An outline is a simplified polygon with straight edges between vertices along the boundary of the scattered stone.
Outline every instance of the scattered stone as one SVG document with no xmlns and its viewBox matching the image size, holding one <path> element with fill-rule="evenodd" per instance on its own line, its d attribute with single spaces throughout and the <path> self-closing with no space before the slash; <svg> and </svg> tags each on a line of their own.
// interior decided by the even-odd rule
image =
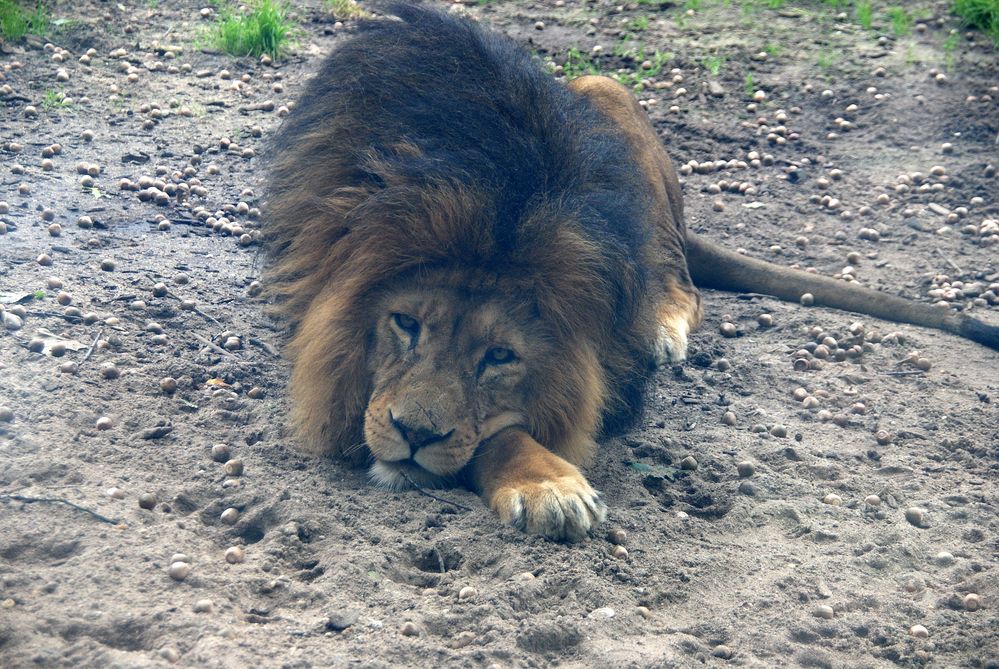
<svg viewBox="0 0 999 669">
<path fill-rule="evenodd" d="M 819 605 L 814 609 L 813 614 L 816 618 L 817 617 L 829 620 L 833 618 L 835 614 L 834 610 L 831 606 L 827 605 Z"/>
<path fill-rule="evenodd" d="M 719 644 L 714 647 L 712 651 L 712 655 L 719 658 L 724 659 L 729 659 L 732 657 L 733 653 L 732 649 L 728 646 L 724 644 Z"/>
<path fill-rule="evenodd" d="M 233 546 L 226 549 L 224 556 L 225 561 L 230 564 L 236 564 L 244 562 L 245 558 L 245 550 L 240 546 Z"/>
<path fill-rule="evenodd" d="M 911 636 L 918 638 L 928 638 L 929 634 L 927 629 L 925 626 L 917 624 L 912 626 L 909 631 Z"/>
<path fill-rule="evenodd" d="M 116 487 L 112 487 L 106 490 L 106 494 L 113 499 L 124 499 L 125 495 L 124 491 Z"/>
<path fill-rule="evenodd" d="M 335 610 L 327 614 L 327 620 L 325 624 L 326 629 L 331 631 L 342 632 L 357 622 L 359 615 L 356 611 L 348 610 Z"/>
<path fill-rule="evenodd" d="M 615 617 L 616 611 L 611 607 L 600 607 L 590 612 L 587 617 L 591 619 L 610 619 Z"/>
<path fill-rule="evenodd" d="M 140 508 L 148 510 L 155 508 L 157 501 L 157 497 L 152 493 L 142 493 L 138 499 L 138 504 Z"/>
<path fill-rule="evenodd" d="M 168 573 L 171 578 L 177 581 L 184 581 L 190 573 L 190 564 L 182 561 L 177 561 L 171 563 L 168 569 Z"/>
<path fill-rule="evenodd" d="M 686 470 L 696 470 L 698 466 L 698 462 L 692 455 L 688 455 L 680 461 L 680 465 L 681 469 Z"/>
<path fill-rule="evenodd" d="M 211 456 L 214 461 L 224 463 L 229 462 L 231 455 L 231 450 L 229 446 L 225 444 L 214 444 L 211 449 Z"/>
<path fill-rule="evenodd" d="M 607 540 L 614 545 L 624 545 L 627 541 L 627 535 L 626 531 L 620 528 L 614 528 L 609 531 L 607 535 Z"/>
<path fill-rule="evenodd" d="M 628 550 L 624 546 L 618 545 L 619 546 L 614 546 L 610 553 L 610 555 L 616 559 L 623 560 L 627 560 L 629 555 Z"/>
<path fill-rule="evenodd" d="M 238 521 L 240 514 L 238 509 L 231 507 L 223 511 L 219 519 L 226 525 L 234 525 Z"/>
<path fill-rule="evenodd" d="M 872 508 L 879 508 L 881 505 L 881 498 L 877 495 L 871 494 L 866 497 L 864 501 L 866 505 Z"/>
<path fill-rule="evenodd" d="M 838 495 L 834 493 L 829 493 L 822 499 L 823 503 L 830 505 L 836 506 L 840 506 L 842 503 L 842 498 Z"/>
<path fill-rule="evenodd" d="M 242 475 L 244 470 L 243 462 L 239 459 L 231 459 L 225 463 L 224 468 L 225 474 L 229 476 L 237 477 Z"/>
<path fill-rule="evenodd" d="M 750 461 L 742 461 L 737 464 L 737 471 L 739 476 L 743 478 L 748 478 L 753 476 L 755 472 L 755 465 Z"/>
<path fill-rule="evenodd" d="M 981 607 L 981 600 L 980 595 L 973 593 L 968 593 L 963 599 L 964 608 L 969 611 L 978 611 Z"/>
<path fill-rule="evenodd" d="M 95 424 L 96 428 L 102 431 L 112 429 L 113 425 L 111 418 L 104 416 L 98 419 Z"/>
<path fill-rule="evenodd" d="M 160 380 L 160 388 L 164 393 L 171 394 L 176 391 L 177 387 L 177 381 L 172 377 L 167 376 Z"/>
<path fill-rule="evenodd" d="M 929 526 L 927 518 L 928 510 L 921 507 L 911 507 L 905 510 L 905 517 L 908 522 L 914 526 L 925 529 Z"/>
<path fill-rule="evenodd" d="M 211 599 L 204 598 L 196 601 L 193 607 L 193 611 L 196 613 L 211 613 L 214 607 Z"/>
<path fill-rule="evenodd" d="M 400 628 L 400 633 L 404 636 L 410 636 L 412 637 L 419 636 L 420 632 L 419 628 L 414 622 L 410 621 L 405 621 Z"/>
<path fill-rule="evenodd" d="M 466 586 L 461 588 L 458 594 L 459 601 L 464 601 L 472 599 L 476 597 L 478 593 L 474 587 L 470 586 Z"/>
</svg>

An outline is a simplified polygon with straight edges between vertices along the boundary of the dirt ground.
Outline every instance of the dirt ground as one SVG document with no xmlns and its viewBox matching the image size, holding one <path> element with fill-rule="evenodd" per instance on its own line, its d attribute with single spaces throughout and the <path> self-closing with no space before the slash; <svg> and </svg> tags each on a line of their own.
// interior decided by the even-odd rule
<svg viewBox="0 0 999 669">
<path fill-rule="evenodd" d="M 656 375 L 639 425 L 606 441 L 587 475 L 609 503 L 609 520 L 592 539 L 576 546 L 548 542 L 502 526 L 471 492 L 445 490 L 443 502 L 412 492 L 390 494 L 369 486 L 364 471 L 300 456 L 286 430 L 288 364 L 278 354 L 288 335 L 255 298 L 265 143 L 321 58 L 350 30 L 317 4 L 299 5 L 295 50 L 275 65 L 209 52 L 201 47 L 202 5 L 190 2 L 80 2 L 55 4 L 50 36 L 2 46 L 0 80 L 0 298 L 5 308 L 0 350 L 0 667 L 327 667 L 332 666 L 565 667 L 999 667 L 999 354 L 940 332 L 753 296 L 708 292 L 706 323 L 693 337 L 689 363 Z M 869 31 L 846 9 L 815 2 L 639 3 L 514 1 L 451 6 L 509 34 L 569 75 L 594 68 L 643 85 L 639 94 L 683 176 L 689 226 L 728 247 L 973 314 L 999 325 L 998 56 L 979 34 L 968 40 L 942 2 L 905 3 L 914 25 L 897 35 L 879 2 Z M 859 357 L 794 364 L 796 352 L 827 337 Z M 627 555 L 612 555 L 611 529 L 625 530 Z M 168 572 L 177 560 L 190 565 L 181 581 Z M 242 461 L 242 475 L 226 475 L 227 459 Z"/>
</svg>

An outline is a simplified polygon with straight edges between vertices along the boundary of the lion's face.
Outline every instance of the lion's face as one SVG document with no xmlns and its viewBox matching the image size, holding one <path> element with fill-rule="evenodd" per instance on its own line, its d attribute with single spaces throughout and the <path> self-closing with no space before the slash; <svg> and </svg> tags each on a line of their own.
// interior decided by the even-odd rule
<svg viewBox="0 0 999 669">
<path fill-rule="evenodd" d="M 368 360 L 373 390 L 364 417 L 364 435 L 376 462 L 371 472 L 378 482 L 391 486 L 405 485 L 405 475 L 420 483 L 443 482 L 466 466 L 480 443 L 507 427 L 526 424 L 536 372 L 550 348 L 540 323 L 527 306 L 498 297 L 439 287 L 415 287 L 393 290 L 375 308 L 374 343 Z"/>
</svg>

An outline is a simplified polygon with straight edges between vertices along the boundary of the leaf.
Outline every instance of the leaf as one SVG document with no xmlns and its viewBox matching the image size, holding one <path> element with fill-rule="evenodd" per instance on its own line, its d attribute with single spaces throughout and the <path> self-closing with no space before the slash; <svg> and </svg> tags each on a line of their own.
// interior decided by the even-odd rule
<svg viewBox="0 0 999 669">
<path fill-rule="evenodd" d="M 35 338 L 40 339 L 44 341 L 44 348 L 42 352 L 46 355 L 52 356 L 51 349 L 54 344 L 59 343 L 63 345 L 66 350 L 77 351 L 88 349 L 89 345 L 67 337 L 63 337 L 43 328 L 36 329 Z"/>
<path fill-rule="evenodd" d="M 30 292 L 22 293 L 8 293 L 0 292 L 0 303 L 5 304 L 12 304 L 19 303 L 23 301 L 28 301 L 34 297 L 34 293 Z"/>
<path fill-rule="evenodd" d="M 765 207 L 765 204 L 759 201 L 751 201 L 753 202 L 743 203 L 742 207 L 749 209 L 756 209 L 760 208 Z"/>
<path fill-rule="evenodd" d="M 232 386 L 224 381 L 223 379 L 217 378 L 212 378 L 205 382 L 206 386 L 214 388 L 231 388 Z"/>
</svg>

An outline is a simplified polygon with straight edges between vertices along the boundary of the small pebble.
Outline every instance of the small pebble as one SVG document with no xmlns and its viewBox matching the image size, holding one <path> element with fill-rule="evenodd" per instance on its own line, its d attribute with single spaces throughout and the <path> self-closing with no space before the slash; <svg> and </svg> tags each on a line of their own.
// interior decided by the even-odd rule
<svg viewBox="0 0 999 669">
<path fill-rule="evenodd" d="M 157 505 L 157 497 L 152 493 L 142 493 L 138 499 L 138 504 L 141 509 L 151 510 Z"/>
<path fill-rule="evenodd" d="M 835 506 L 838 506 L 842 504 L 842 498 L 838 495 L 834 493 L 829 493 L 822 499 L 823 503 Z"/>
<path fill-rule="evenodd" d="M 120 371 L 115 364 L 109 362 L 102 365 L 100 369 L 100 373 L 103 378 L 110 380 L 116 379 L 120 377 Z"/>
<path fill-rule="evenodd" d="M 107 272 L 114 271 L 115 267 L 114 261 L 110 259 L 105 259 L 100 262 L 100 269 Z"/>
<path fill-rule="evenodd" d="M 234 525 L 238 521 L 240 514 L 237 508 L 230 507 L 223 511 L 219 519 L 226 525 Z"/>
<path fill-rule="evenodd" d="M 610 619 L 615 617 L 616 611 L 611 607 L 600 607 L 593 610 L 586 616 L 591 619 Z"/>
<path fill-rule="evenodd" d="M 910 627 L 909 633 L 914 637 L 919 638 L 927 638 L 929 635 L 927 628 L 925 626 L 917 624 Z"/>
<path fill-rule="evenodd" d="M 96 422 L 95 425 L 98 430 L 108 430 L 112 428 L 113 424 L 112 420 L 108 417 L 104 416 L 99 418 Z"/>
<path fill-rule="evenodd" d="M 971 611 L 978 611 L 981 607 L 981 599 L 979 595 L 975 593 L 968 593 L 963 599 L 963 604 L 966 610 Z"/>
<path fill-rule="evenodd" d="M 788 433 L 786 426 L 777 424 L 773 426 L 770 430 L 771 434 L 776 437 L 782 438 L 786 437 Z"/>
<path fill-rule="evenodd" d="M 872 508 L 879 508 L 881 505 L 881 498 L 877 495 L 872 494 L 865 497 L 865 502 L 866 505 Z"/>
<path fill-rule="evenodd" d="M 196 613 L 211 613 L 214 607 L 212 600 L 207 598 L 205 599 L 200 599 L 196 601 L 193 607 L 193 611 Z"/>
<path fill-rule="evenodd" d="M 829 620 L 834 618 L 835 613 L 833 608 L 828 605 L 818 605 L 813 612 L 813 616 Z"/>
<path fill-rule="evenodd" d="M 160 380 L 160 389 L 164 392 L 170 394 L 176 391 L 177 387 L 177 381 L 172 377 L 167 376 Z"/>
<path fill-rule="evenodd" d="M 463 601 L 468 600 L 474 598 L 478 594 L 476 589 L 471 586 L 466 586 L 461 588 L 458 594 L 459 601 Z"/>
<path fill-rule="evenodd" d="M 244 470 L 243 462 L 239 459 L 231 459 L 224 464 L 225 475 L 237 477 L 242 475 Z"/>
<path fill-rule="evenodd" d="M 949 566 L 954 564 L 955 560 L 954 555 L 947 551 L 941 551 L 936 554 L 934 559 L 937 564 L 941 566 Z"/>
<path fill-rule="evenodd" d="M 736 337 L 737 333 L 737 327 L 732 323 L 727 322 L 723 322 L 720 326 L 720 331 L 722 335 L 728 338 Z"/>
<path fill-rule="evenodd" d="M 211 451 L 211 456 L 214 461 L 224 463 L 229 461 L 231 457 L 231 450 L 228 445 L 220 443 L 212 446 Z"/>
<path fill-rule="evenodd" d="M 737 418 L 735 414 L 731 411 L 726 411 L 723 415 L 721 421 L 724 425 L 733 426 L 737 424 Z"/>
<path fill-rule="evenodd" d="M 913 525 L 920 528 L 924 528 L 928 527 L 928 522 L 926 517 L 928 512 L 925 508 L 919 507 L 911 507 L 905 510 L 905 517 L 908 522 Z"/>
<path fill-rule="evenodd" d="M 800 303 L 804 306 L 812 306 L 814 303 L 814 296 L 810 293 L 803 293 L 800 298 Z"/>
<path fill-rule="evenodd" d="M 234 564 L 243 563 L 245 560 L 245 550 L 240 546 L 233 546 L 226 549 L 224 556 L 225 561 L 230 564 Z"/>
<path fill-rule="evenodd" d="M 264 393 L 263 389 L 255 386 L 250 389 L 247 393 L 247 397 L 254 399 L 259 399 L 263 397 Z"/>
<path fill-rule="evenodd" d="M 698 466 L 698 462 L 692 455 L 688 455 L 680 461 L 680 465 L 681 469 L 686 470 L 696 470 Z"/>
<path fill-rule="evenodd" d="M 611 550 L 610 555 L 615 558 L 621 560 L 627 560 L 629 555 L 628 550 L 623 546 L 617 545 Z"/>
<path fill-rule="evenodd" d="M 411 637 L 419 636 L 420 632 L 419 628 L 414 622 L 410 621 L 405 621 L 400 628 L 400 633 L 404 636 L 413 636 Z"/>
<path fill-rule="evenodd" d="M 607 540 L 614 545 L 624 545 L 627 541 L 627 535 L 626 531 L 620 528 L 614 528 L 607 533 Z"/>
<path fill-rule="evenodd" d="M 757 317 L 757 323 L 762 327 L 771 327 L 774 322 L 772 315 L 764 313 Z"/>
<path fill-rule="evenodd" d="M 171 663 L 175 663 L 179 660 L 181 656 L 179 652 L 176 648 L 167 646 L 161 649 L 159 655 L 164 659 Z"/>
<path fill-rule="evenodd" d="M 168 573 L 171 578 L 177 581 L 182 581 L 186 579 L 190 572 L 190 567 L 189 563 L 181 561 L 171 563 L 168 569 Z"/>
<path fill-rule="evenodd" d="M 893 437 L 891 433 L 885 430 L 878 430 L 875 435 L 876 442 L 880 445 L 886 445 L 892 442 Z"/>
<path fill-rule="evenodd" d="M 644 606 L 638 606 L 634 609 L 639 615 L 645 619 L 650 619 L 652 615 L 650 610 Z"/>
<path fill-rule="evenodd" d="M 730 659 L 733 654 L 731 648 L 723 644 L 719 644 L 714 647 L 712 651 L 712 655 L 719 658 L 724 659 Z"/>
<path fill-rule="evenodd" d="M 748 478 L 753 476 L 755 472 L 755 465 L 750 461 L 742 461 L 737 464 L 737 471 L 739 476 L 743 478 Z"/>
</svg>

